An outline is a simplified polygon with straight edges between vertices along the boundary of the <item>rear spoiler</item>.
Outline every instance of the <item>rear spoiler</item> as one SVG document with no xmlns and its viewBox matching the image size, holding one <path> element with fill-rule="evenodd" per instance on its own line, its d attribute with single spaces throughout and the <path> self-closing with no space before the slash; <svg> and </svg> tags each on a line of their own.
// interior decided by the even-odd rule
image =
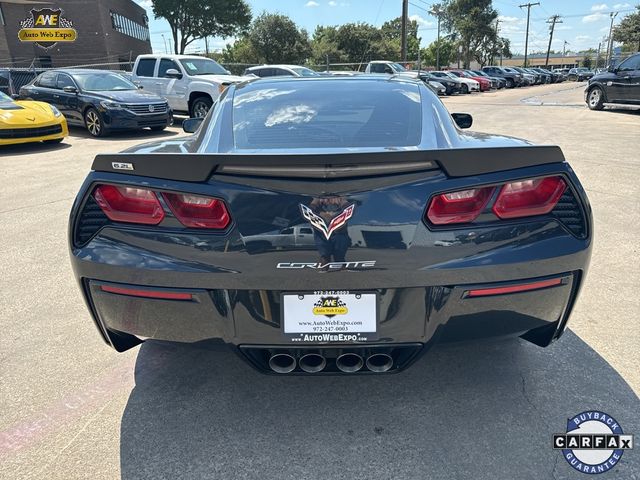
<svg viewBox="0 0 640 480">
<path fill-rule="evenodd" d="M 168 153 L 140 154 L 103 154 L 96 156 L 91 168 L 95 171 L 136 175 L 177 181 L 200 182 L 207 181 L 213 173 L 276 176 L 291 176 L 311 178 L 336 178 L 350 176 L 394 174 L 413 171 L 441 169 L 450 177 L 464 177 L 545 164 L 565 162 L 564 156 L 559 146 L 516 146 L 514 147 L 464 148 L 432 150 L 310 154 L 262 153 L 250 154 L 224 153 L 200 154 Z"/>
</svg>

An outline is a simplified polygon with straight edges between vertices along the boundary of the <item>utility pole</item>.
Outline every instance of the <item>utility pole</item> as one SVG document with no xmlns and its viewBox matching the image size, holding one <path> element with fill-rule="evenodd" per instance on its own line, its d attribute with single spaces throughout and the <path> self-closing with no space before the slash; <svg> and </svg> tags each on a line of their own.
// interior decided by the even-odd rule
<svg viewBox="0 0 640 480">
<path fill-rule="evenodd" d="M 403 0 L 402 5 L 402 14 L 401 37 L 401 57 L 404 64 L 407 60 L 407 32 L 408 10 L 408 0 Z"/>
<path fill-rule="evenodd" d="M 611 21 L 610 23 L 609 38 L 609 42 L 607 52 L 607 66 L 611 66 L 613 44 L 612 33 L 613 23 L 615 18 L 618 14 L 618 12 L 610 12 L 610 17 Z"/>
<path fill-rule="evenodd" d="M 525 69 L 527 67 L 527 63 L 528 41 L 529 26 L 530 14 L 530 9 L 532 6 L 541 5 L 539 4 L 541 3 L 538 2 L 534 3 L 530 3 L 519 5 L 519 8 L 527 7 L 527 20 L 526 31 L 525 46 L 524 65 Z"/>
<path fill-rule="evenodd" d="M 550 31 L 550 35 L 547 52 L 546 56 L 545 67 L 546 68 L 548 68 L 550 50 L 554 31 L 555 24 L 558 23 L 563 23 L 561 19 L 560 21 L 560 16 L 556 14 L 551 17 L 546 23 L 551 23 Z"/>
<path fill-rule="evenodd" d="M 205 49 L 206 55 L 208 58 L 209 54 L 209 50 L 208 37 L 205 36 L 204 40 L 205 42 Z"/>
<path fill-rule="evenodd" d="M 166 39 L 164 35 L 165 34 L 161 34 L 161 36 L 163 40 L 164 44 L 165 54 L 167 54 L 169 53 L 167 49 L 167 44 Z"/>
<path fill-rule="evenodd" d="M 440 39 L 441 13 L 440 4 L 435 4 L 429 12 L 432 15 L 437 17 L 437 36 L 436 59 L 436 70 L 440 70 Z"/>
<path fill-rule="evenodd" d="M 599 42 L 597 51 L 596 62 L 595 68 L 598 69 L 599 67 L 600 52 L 601 48 L 601 42 Z"/>
<path fill-rule="evenodd" d="M 565 40 L 563 42 L 563 54 L 562 67 L 563 69 L 565 65 L 564 62 L 565 61 L 564 59 L 566 52 L 566 46 L 570 43 Z"/>
</svg>

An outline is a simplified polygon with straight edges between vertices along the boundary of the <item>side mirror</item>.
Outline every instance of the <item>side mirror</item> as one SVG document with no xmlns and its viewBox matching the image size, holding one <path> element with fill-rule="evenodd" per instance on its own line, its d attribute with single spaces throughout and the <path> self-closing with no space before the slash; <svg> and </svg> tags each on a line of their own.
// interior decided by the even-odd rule
<svg viewBox="0 0 640 480">
<path fill-rule="evenodd" d="M 203 117 L 198 117 L 200 118 L 191 118 L 183 120 L 182 124 L 183 130 L 186 133 L 193 133 L 197 131 L 201 124 L 204 119 Z"/>
<path fill-rule="evenodd" d="M 141 85 L 137 85 L 137 87 L 140 91 L 141 90 L 144 88 L 143 85 L 139 84 Z"/>
<path fill-rule="evenodd" d="M 63 86 L 63 91 L 67 93 L 78 93 L 78 89 L 74 86 L 65 86 L 64 88 Z"/>
<path fill-rule="evenodd" d="M 165 73 L 165 77 L 179 79 L 181 79 L 183 75 L 178 70 L 174 69 L 168 69 Z"/>
<path fill-rule="evenodd" d="M 472 127 L 473 119 L 471 115 L 466 113 L 451 113 L 453 119 L 458 126 L 458 127 L 462 129 L 466 129 Z"/>
</svg>

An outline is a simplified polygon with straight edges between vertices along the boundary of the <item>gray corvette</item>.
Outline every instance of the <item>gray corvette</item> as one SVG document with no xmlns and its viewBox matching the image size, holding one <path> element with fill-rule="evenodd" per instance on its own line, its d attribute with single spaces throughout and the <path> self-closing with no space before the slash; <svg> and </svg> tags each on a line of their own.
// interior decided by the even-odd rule
<svg viewBox="0 0 640 480">
<path fill-rule="evenodd" d="M 262 79 L 228 87 L 204 119 L 188 119 L 183 126 L 193 136 L 147 144 L 116 154 L 97 155 L 70 214 L 69 239 L 72 265 L 92 320 L 106 343 L 121 352 L 149 339 L 191 343 L 225 343 L 259 371 L 276 374 L 375 374 L 401 371 L 436 343 L 514 335 L 545 347 L 563 334 L 589 265 L 592 239 L 592 218 L 586 194 L 558 146 L 536 146 L 522 139 L 462 131 L 472 124 L 469 114 L 450 114 L 434 93 L 421 82 L 399 77 L 350 77 L 286 78 Z"/>
</svg>

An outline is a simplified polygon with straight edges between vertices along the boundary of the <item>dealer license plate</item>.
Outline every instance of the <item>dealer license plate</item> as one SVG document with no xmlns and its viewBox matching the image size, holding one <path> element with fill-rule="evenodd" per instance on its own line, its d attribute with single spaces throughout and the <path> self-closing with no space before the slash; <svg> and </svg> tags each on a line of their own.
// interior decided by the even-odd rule
<svg viewBox="0 0 640 480">
<path fill-rule="evenodd" d="M 377 294 L 372 292 L 324 291 L 283 294 L 282 298 L 283 324 L 283 331 L 285 335 L 290 337 L 292 341 L 309 342 L 350 342 L 369 341 L 377 338 Z"/>
</svg>

